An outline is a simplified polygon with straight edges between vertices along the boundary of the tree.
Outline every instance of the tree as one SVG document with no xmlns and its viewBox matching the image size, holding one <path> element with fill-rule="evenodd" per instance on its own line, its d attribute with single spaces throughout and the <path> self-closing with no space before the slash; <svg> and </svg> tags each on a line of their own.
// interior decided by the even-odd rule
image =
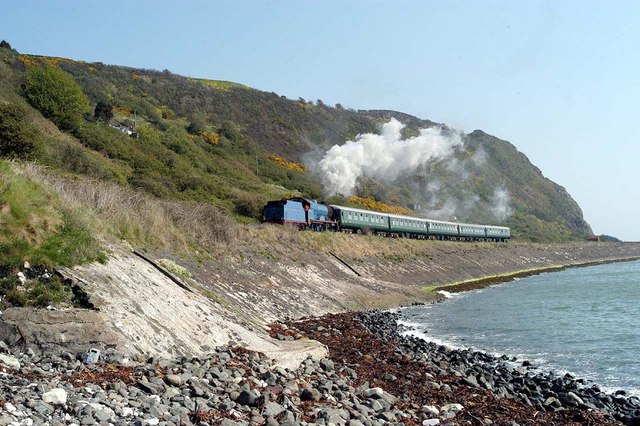
<svg viewBox="0 0 640 426">
<path fill-rule="evenodd" d="M 242 140 L 242 135 L 235 122 L 228 120 L 222 122 L 219 130 L 221 135 L 225 137 L 228 140 L 232 142 L 238 142 Z"/>
<path fill-rule="evenodd" d="M 187 131 L 192 134 L 198 135 L 206 130 L 207 123 L 204 114 L 194 114 L 191 118 L 189 126 L 187 127 Z"/>
<path fill-rule="evenodd" d="M 113 114 L 112 110 L 113 106 L 109 103 L 104 101 L 99 101 L 96 106 L 94 112 L 94 118 L 98 121 L 102 121 L 107 123 L 113 118 Z"/>
<path fill-rule="evenodd" d="M 23 158 L 28 156 L 35 148 L 33 131 L 26 123 L 26 113 L 24 109 L 16 105 L 6 104 L 0 103 L 0 156 L 7 157 L 18 157 Z"/>
<path fill-rule="evenodd" d="M 77 131 L 83 122 L 83 114 L 89 110 L 89 103 L 82 90 L 72 76 L 55 66 L 47 64 L 43 66 L 30 66 L 27 70 L 25 77 L 24 92 L 28 101 L 46 117 L 53 121 L 62 131 Z"/>
</svg>

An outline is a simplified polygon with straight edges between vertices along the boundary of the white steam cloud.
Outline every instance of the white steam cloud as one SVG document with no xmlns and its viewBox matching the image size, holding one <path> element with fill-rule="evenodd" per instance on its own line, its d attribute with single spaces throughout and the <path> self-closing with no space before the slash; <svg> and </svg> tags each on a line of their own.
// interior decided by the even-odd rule
<svg viewBox="0 0 640 426">
<path fill-rule="evenodd" d="M 507 189 L 503 187 L 500 187 L 495 189 L 492 199 L 492 204 L 491 211 L 496 218 L 500 220 L 504 220 L 512 214 L 512 210 L 510 206 L 510 197 Z"/>
<path fill-rule="evenodd" d="M 347 141 L 343 146 L 335 145 L 327 151 L 318 166 L 327 195 L 341 194 L 346 196 L 352 194 L 359 177 L 364 175 L 374 178 L 393 180 L 397 178 L 400 174 L 413 171 L 428 161 L 433 160 L 440 160 L 450 157 L 456 148 L 462 146 L 462 139 L 460 134 L 456 132 L 447 135 L 439 128 L 429 128 L 420 130 L 419 135 L 403 139 L 401 133 L 405 125 L 393 118 L 382 126 L 382 131 L 380 135 L 370 133 L 358 135 L 354 141 Z"/>
</svg>

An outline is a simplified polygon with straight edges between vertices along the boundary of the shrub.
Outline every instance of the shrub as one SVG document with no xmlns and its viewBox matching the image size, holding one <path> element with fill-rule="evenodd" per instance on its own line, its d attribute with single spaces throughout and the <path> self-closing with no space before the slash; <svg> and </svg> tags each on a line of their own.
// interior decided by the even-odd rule
<svg viewBox="0 0 640 426">
<path fill-rule="evenodd" d="M 89 110 L 89 103 L 82 90 L 73 77 L 57 67 L 49 64 L 41 66 L 29 65 L 25 77 L 24 92 L 28 101 L 46 117 L 52 120 L 61 130 L 70 131 L 75 131 L 83 124 L 83 114 Z"/>
<path fill-rule="evenodd" d="M 236 214 L 249 217 L 256 219 L 260 219 L 262 216 L 263 208 L 266 203 L 266 199 L 251 193 L 239 190 L 234 190 L 232 193 L 232 201 L 234 205 Z"/>
<path fill-rule="evenodd" d="M 35 150 L 34 139 L 34 132 L 26 123 L 26 111 L 22 108 L 16 105 L 0 103 L 0 156 L 25 158 Z"/>
<path fill-rule="evenodd" d="M 107 123 L 113 118 L 113 105 L 107 102 L 99 101 L 96 106 L 94 110 L 94 117 L 97 121 L 101 121 Z"/>
<path fill-rule="evenodd" d="M 227 139 L 232 142 L 238 142 L 242 140 L 242 135 L 236 123 L 229 120 L 225 120 L 220 127 L 220 131 L 221 135 Z"/>
<path fill-rule="evenodd" d="M 207 125 L 206 120 L 203 114 L 195 114 L 191 119 L 188 128 L 187 126 L 187 131 L 191 134 L 198 135 L 205 131 Z"/>
</svg>

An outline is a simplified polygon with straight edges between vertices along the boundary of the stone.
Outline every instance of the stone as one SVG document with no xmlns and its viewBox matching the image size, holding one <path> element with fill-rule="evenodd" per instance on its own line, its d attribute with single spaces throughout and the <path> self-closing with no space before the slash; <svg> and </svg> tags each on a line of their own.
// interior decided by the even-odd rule
<svg viewBox="0 0 640 426">
<path fill-rule="evenodd" d="M 0 364 L 13 369 L 18 370 L 21 368 L 20 362 L 14 357 L 9 355 L 3 354 L 0 353 Z"/>
<path fill-rule="evenodd" d="M 94 418 L 90 415 L 86 415 L 81 419 L 80 424 L 83 425 L 92 425 L 96 423 Z"/>
<path fill-rule="evenodd" d="M 86 352 L 82 354 L 82 361 L 86 364 L 96 364 L 100 357 L 100 350 L 93 348 L 91 348 Z"/>
<path fill-rule="evenodd" d="M 110 413 L 106 410 L 96 410 L 93 415 L 95 419 L 99 422 L 106 421 L 108 421 L 111 417 Z"/>
<path fill-rule="evenodd" d="M 478 383 L 477 379 L 474 375 L 470 375 L 463 379 L 463 381 L 464 383 L 472 387 L 480 387 L 479 383 Z"/>
<path fill-rule="evenodd" d="M 363 395 L 367 398 L 374 398 L 378 399 L 380 398 L 384 395 L 384 391 L 383 389 L 379 387 L 374 387 L 376 388 L 371 388 L 364 390 Z"/>
<path fill-rule="evenodd" d="M 243 405 L 251 406 L 255 406 L 256 404 L 256 397 L 255 393 L 249 390 L 243 390 L 235 400 L 236 403 Z"/>
<path fill-rule="evenodd" d="M 178 386 L 181 386 L 183 382 L 182 378 L 178 375 L 172 374 L 170 374 L 165 377 L 165 379 L 169 385 L 180 387 Z"/>
<path fill-rule="evenodd" d="M 67 393 L 64 389 L 60 388 L 50 390 L 42 395 L 42 401 L 52 404 L 65 404 L 67 401 Z"/>
<path fill-rule="evenodd" d="M 372 409 L 377 412 L 378 412 L 384 409 L 384 408 L 381 403 L 377 400 L 375 399 L 371 399 L 370 404 L 371 409 Z"/>
<path fill-rule="evenodd" d="M 422 423 L 423 426 L 433 426 L 441 424 L 439 419 L 424 419 Z"/>
<path fill-rule="evenodd" d="M 275 402 L 270 402 L 264 405 L 264 406 L 262 415 L 268 417 L 276 417 L 280 414 L 285 411 L 285 408 L 279 404 Z"/>
<path fill-rule="evenodd" d="M 311 389 L 305 389 L 301 392 L 300 397 L 302 401 L 319 401 L 321 397 L 321 394 L 317 389 L 313 388 Z"/>
<path fill-rule="evenodd" d="M 425 413 L 434 417 L 439 415 L 440 412 L 437 407 L 428 405 L 426 405 L 422 407 L 422 411 Z"/>
<path fill-rule="evenodd" d="M 441 407 L 440 410 L 442 412 L 448 412 L 457 413 L 463 410 L 465 408 L 460 404 L 455 403 L 451 404 L 448 404 Z"/>
<path fill-rule="evenodd" d="M 326 423 L 341 424 L 345 424 L 348 419 L 350 418 L 349 414 L 346 410 L 340 409 L 327 408 L 323 408 L 318 412 L 318 416 L 324 419 Z"/>
<path fill-rule="evenodd" d="M 569 392 L 568 391 L 567 396 L 572 399 L 578 404 L 583 404 L 584 402 L 580 397 L 573 392 Z"/>
<path fill-rule="evenodd" d="M 2 426 L 9 425 L 17 425 L 19 424 L 15 417 L 8 415 L 4 415 L 0 416 L 0 425 L 4 425 Z"/>
<path fill-rule="evenodd" d="M 323 370 L 329 372 L 334 370 L 334 363 L 332 360 L 328 359 L 323 359 L 320 361 L 320 365 Z"/>
<path fill-rule="evenodd" d="M 398 401 L 398 398 L 392 395 L 385 391 L 384 390 L 381 399 L 391 406 L 395 405 Z"/>
</svg>

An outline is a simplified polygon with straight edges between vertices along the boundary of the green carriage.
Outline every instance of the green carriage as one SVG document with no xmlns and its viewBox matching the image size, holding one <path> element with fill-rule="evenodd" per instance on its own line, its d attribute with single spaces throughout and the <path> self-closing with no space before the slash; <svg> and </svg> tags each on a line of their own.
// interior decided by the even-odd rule
<svg viewBox="0 0 640 426">
<path fill-rule="evenodd" d="M 341 229 L 360 231 L 369 230 L 377 232 L 389 232 L 389 219 L 387 214 L 348 207 L 332 205 L 334 220 L 337 220 L 340 224 Z"/>
</svg>

